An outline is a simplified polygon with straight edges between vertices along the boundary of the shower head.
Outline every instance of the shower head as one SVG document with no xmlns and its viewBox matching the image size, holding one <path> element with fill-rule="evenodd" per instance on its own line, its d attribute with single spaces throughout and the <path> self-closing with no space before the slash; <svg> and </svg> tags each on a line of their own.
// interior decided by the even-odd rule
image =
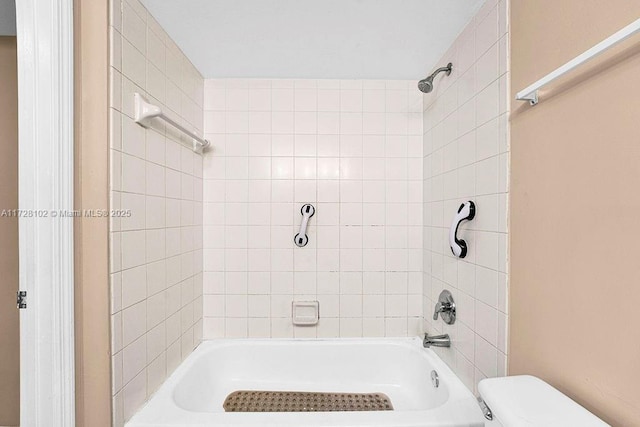
<svg viewBox="0 0 640 427">
<path fill-rule="evenodd" d="M 430 76 L 418 82 L 418 87 L 420 91 L 424 93 L 428 93 L 432 91 L 433 89 L 433 78 L 434 77 Z"/>
<path fill-rule="evenodd" d="M 441 67 L 434 71 L 431 75 L 424 79 L 418 82 L 418 88 L 421 92 L 426 93 L 430 93 L 433 89 L 433 80 L 438 73 L 442 72 L 446 72 L 447 76 L 451 74 L 452 68 L 452 63 L 448 63 L 446 67 Z"/>
</svg>

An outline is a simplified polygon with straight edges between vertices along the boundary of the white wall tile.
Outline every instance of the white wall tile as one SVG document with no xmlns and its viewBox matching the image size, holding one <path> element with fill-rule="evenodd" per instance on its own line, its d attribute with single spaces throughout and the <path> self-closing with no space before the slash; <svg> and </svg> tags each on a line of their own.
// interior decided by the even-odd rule
<svg viewBox="0 0 640 427">
<path fill-rule="evenodd" d="M 194 306 L 202 287 L 202 262 L 193 263 L 193 259 L 201 256 L 194 239 L 195 231 L 202 225 L 203 215 L 193 211 L 203 208 L 202 157 L 196 155 L 159 122 L 146 130 L 133 121 L 133 92 L 140 92 L 163 104 L 178 120 L 203 133 L 203 79 L 140 3 L 135 0 L 113 0 L 110 7 L 112 44 L 110 60 L 112 77 L 110 123 L 112 168 L 110 182 L 112 208 L 131 211 L 131 216 L 111 221 L 111 249 L 113 332 L 112 346 L 114 373 L 113 393 L 114 397 L 114 425 L 119 426 L 131 416 L 183 358 L 181 343 L 177 348 L 174 342 L 183 341 L 189 349 L 200 340 L 200 332 L 194 336 L 195 324 L 200 322 L 202 310 Z M 211 115 L 206 120 L 212 127 L 226 129 L 227 116 Z M 229 117 L 231 131 L 244 130 L 242 118 Z M 210 100 L 212 110 L 223 110 L 216 98 Z M 182 313 L 186 325 L 174 322 L 178 313 Z M 207 189 L 211 199 L 215 201 L 216 188 Z M 216 93 L 214 87 L 207 90 Z"/>
<path fill-rule="evenodd" d="M 409 132 L 422 133 L 421 99 L 410 82 L 368 81 L 366 86 L 376 93 L 370 94 L 359 81 L 208 80 L 205 84 L 205 132 L 218 135 L 212 151 L 204 158 L 204 224 L 229 226 L 204 227 L 205 266 L 209 279 L 205 281 L 204 319 L 225 318 L 225 322 L 210 320 L 204 322 L 204 336 L 224 336 L 360 336 L 365 332 L 363 316 L 370 318 L 366 325 L 366 336 L 408 335 L 410 318 L 417 324 L 422 315 L 422 299 L 409 303 L 406 271 L 413 269 L 419 273 L 423 266 L 407 251 L 410 244 L 419 260 L 423 237 L 419 231 L 408 241 L 409 216 L 413 226 L 422 227 L 422 207 L 410 215 L 408 201 L 422 204 L 422 148 L 419 137 L 413 137 L 411 152 L 408 148 Z M 291 301 L 295 298 L 319 299 L 322 316 L 336 319 L 313 328 L 294 328 L 290 321 Z M 292 241 L 300 219 L 300 206 L 309 201 L 317 207 L 308 232 L 310 241 L 306 248 L 296 248 Z M 394 315 L 385 317 L 385 270 L 405 272 L 402 286 L 395 290 Z M 258 132 L 245 149 L 229 140 L 240 136 L 241 126 L 230 128 L 232 123 L 245 115 L 249 117 L 249 132 Z M 241 274 L 245 284 L 240 291 L 230 285 Z M 382 273 L 368 278 L 367 288 L 363 287 L 363 271 Z M 385 229 L 394 225 L 387 243 Z M 365 308 L 364 296 L 375 295 Z M 260 90 L 245 90 L 259 84 Z M 266 117 L 270 117 L 270 127 L 266 126 Z M 388 318 L 392 325 L 384 327 Z"/>
<path fill-rule="evenodd" d="M 441 89 L 424 95 L 423 140 L 424 253 L 423 257 L 424 281 L 423 286 L 424 328 L 432 334 L 451 329 L 453 347 L 437 351 L 473 392 L 479 379 L 506 373 L 508 277 L 507 273 L 508 127 L 508 95 L 500 83 L 507 73 L 506 51 L 507 47 L 505 1 L 492 1 L 486 3 L 458 38 L 439 63 L 454 62 L 454 73 L 439 82 Z M 467 200 L 474 200 L 477 210 L 475 220 L 463 224 L 459 232 L 467 242 L 469 251 L 464 261 L 453 257 L 447 243 L 449 222 L 460 204 Z M 448 289 L 453 293 L 457 306 L 457 321 L 453 328 L 446 327 L 441 320 L 432 322 L 431 313 L 441 289 Z"/>
</svg>

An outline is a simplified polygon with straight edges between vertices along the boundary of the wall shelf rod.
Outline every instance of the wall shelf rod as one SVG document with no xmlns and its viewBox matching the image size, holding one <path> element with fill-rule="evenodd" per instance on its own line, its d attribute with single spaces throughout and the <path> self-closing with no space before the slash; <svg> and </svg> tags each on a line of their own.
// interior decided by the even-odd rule
<svg viewBox="0 0 640 427">
<path fill-rule="evenodd" d="M 516 100 L 529 101 L 532 106 L 538 103 L 538 90 L 566 74 L 581 65 L 595 58 L 609 49 L 636 34 L 640 32 L 640 18 L 581 54 L 524 89 L 518 92 L 516 96 Z"/>
</svg>

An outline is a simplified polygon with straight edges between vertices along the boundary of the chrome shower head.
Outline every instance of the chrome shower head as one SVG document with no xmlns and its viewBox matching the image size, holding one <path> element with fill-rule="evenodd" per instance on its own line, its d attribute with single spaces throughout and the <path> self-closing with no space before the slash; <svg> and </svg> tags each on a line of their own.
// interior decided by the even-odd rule
<svg viewBox="0 0 640 427">
<path fill-rule="evenodd" d="M 430 93 L 433 89 L 433 78 L 434 77 L 430 76 L 418 82 L 418 87 L 421 92 L 426 93 Z"/>
<path fill-rule="evenodd" d="M 441 67 L 434 71 L 431 75 L 424 79 L 418 82 L 418 88 L 421 92 L 426 93 L 430 93 L 433 89 L 433 80 L 438 73 L 442 72 L 446 72 L 447 76 L 451 74 L 452 70 L 452 63 L 448 63 L 446 67 Z"/>
</svg>

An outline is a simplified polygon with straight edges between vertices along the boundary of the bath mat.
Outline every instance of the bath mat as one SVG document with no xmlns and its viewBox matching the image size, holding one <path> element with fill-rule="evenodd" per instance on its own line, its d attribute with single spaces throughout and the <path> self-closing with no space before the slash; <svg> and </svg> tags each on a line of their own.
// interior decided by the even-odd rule
<svg viewBox="0 0 640 427">
<path fill-rule="evenodd" d="M 240 390 L 232 393 L 226 397 L 223 407 L 226 412 L 325 412 L 348 411 L 379 411 L 394 410 L 389 397 L 382 393 L 331 393 L 309 392 Z"/>
</svg>

